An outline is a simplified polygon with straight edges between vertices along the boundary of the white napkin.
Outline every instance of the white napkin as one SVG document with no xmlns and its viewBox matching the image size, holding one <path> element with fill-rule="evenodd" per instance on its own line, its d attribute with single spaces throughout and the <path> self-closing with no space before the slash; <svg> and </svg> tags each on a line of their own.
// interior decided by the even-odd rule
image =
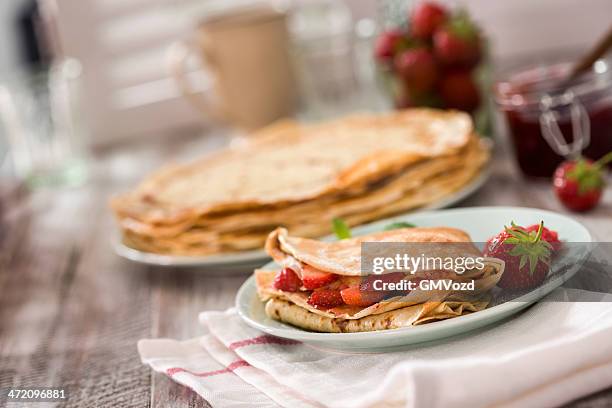
<svg viewBox="0 0 612 408">
<path fill-rule="evenodd" d="M 234 311 L 201 313 L 200 320 L 210 331 L 203 338 L 180 343 L 165 339 L 140 341 L 138 346 L 142 361 L 157 371 L 166 373 L 179 383 L 189 386 L 216 407 L 233 406 L 265 406 L 308 407 L 314 406 L 347 407 L 397 406 L 412 407 L 486 407 L 490 406 L 517 407 L 540 407 L 555 406 L 611 386 L 612 380 L 612 296 L 569 289 L 559 289 L 542 301 L 515 317 L 495 326 L 437 342 L 412 346 L 397 352 L 377 354 L 348 354 L 319 349 L 303 344 L 265 335 L 245 325 Z M 594 302 L 569 302 L 576 298 Z"/>
</svg>

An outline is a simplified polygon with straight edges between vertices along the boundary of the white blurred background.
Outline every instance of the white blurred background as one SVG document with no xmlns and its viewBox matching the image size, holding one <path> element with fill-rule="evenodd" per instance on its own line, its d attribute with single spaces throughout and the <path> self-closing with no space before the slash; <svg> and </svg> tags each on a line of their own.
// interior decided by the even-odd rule
<svg viewBox="0 0 612 408">
<path fill-rule="evenodd" d="M 216 0 L 40 0 L 38 4 L 42 20 L 52 19 L 55 26 L 50 46 L 57 53 L 78 58 L 84 66 L 84 108 L 88 115 L 94 145 L 101 145 L 139 135 L 150 135 L 176 128 L 202 125 L 202 117 L 181 98 L 175 83 L 169 76 L 165 61 L 167 49 L 172 42 L 188 37 L 196 22 Z M 466 7 L 484 29 L 491 41 L 491 48 L 495 61 L 502 64 L 519 56 L 580 49 L 590 45 L 608 27 L 612 13 L 612 2 L 608 0 L 516 0 L 510 1 L 465 0 L 440 2 Z M 22 19 L 35 5 L 35 0 L 1 0 L 0 5 L 0 75 L 5 76 L 21 67 L 31 56 L 24 54 Z M 355 22 L 366 19 L 376 22 L 380 28 L 381 0 L 345 0 Z M 206 78 L 202 77 L 202 90 L 207 90 Z M 221 0 L 226 5 L 239 0 Z"/>
</svg>

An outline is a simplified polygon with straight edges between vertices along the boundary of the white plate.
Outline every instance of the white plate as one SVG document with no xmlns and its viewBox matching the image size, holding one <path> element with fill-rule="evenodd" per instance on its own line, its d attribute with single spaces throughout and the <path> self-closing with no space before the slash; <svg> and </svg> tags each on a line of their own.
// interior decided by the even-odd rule
<svg viewBox="0 0 612 408">
<path fill-rule="evenodd" d="M 139 250 L 126 246 L 117 235 L 112 242 L 115 251 L 119 256 L 135 262 L 151 265 L 160 266 L 187 267 L 203 267 L 202 271 L 209 271 L 213 269 L 232 269 L 248 271 L 269 261 L 269 256 L 262 250 L 255 250 L 215 255 L 197 256 L 183 256 L 158 254 Z M 428 206 L 416 210 L 412 213 L 449 207 L 461 201 L 481 188 L 490 176 L 490 170 L 487 166 L 475 179 L 461 189 L 449 196 Z"/>
<path fill-rule="evenodd" d="M 115 236 L 112 241 L 113 248 L 118 255 L 126 259 L 139 263 L 157 266 L 186 267 L 205 267 L 205 270 L 214 269 L 238 269 L 242 271 L 255 268 L 265 263 L 269 258 L 264 250 L 256 250 L 233 253 L 203 256 L 188 256 L 168 255 L 153 253 L 142 251 L 129 247 L 122 242 L 119 236 Z"/>
<path fill-rule="evenodd" d="M 319 333 L 306 331 L 271 319 L 265 315 L 263 304 L 257 297 L 254 276 L 247 280 L 240 289 L 236 298 L 236 305 L 239 314 L 248 325 L 274 336 L 297 340 L 323 347 L 355 351 L 379 351 L 400 346 L 439 339 L 455 335 L 488 325 L 518 312 L 552 291 L 576 273 L 589 254 L 591 245 L 573 246 L 555 262 L 551 279 L 537 289 L 509 302 L 498 304 L 482 311 L 455 318 L 413 327 L 374 332 L 354 333 Z M 405 221 L 421 226 L 447 226 L 462 229 L 470 234 L 474 242 L 483 242 L 500 231 L 513 220 L 519 225 L 529 225 L 538 223 L 543 220 L 546 226 L 559 232 L 560 239 L 569 242 L 592 243 L 591 235 L 585 227 L 570 217 L 544 210 L 515 207 L 473 207 L 406 215 L 366 225 L 353 229 L 354 236 L 382 230 L 384 226 L 391 222 Z M 263 268 L 272 268 L 276 265 L 272 261 Z"/>
</svg>

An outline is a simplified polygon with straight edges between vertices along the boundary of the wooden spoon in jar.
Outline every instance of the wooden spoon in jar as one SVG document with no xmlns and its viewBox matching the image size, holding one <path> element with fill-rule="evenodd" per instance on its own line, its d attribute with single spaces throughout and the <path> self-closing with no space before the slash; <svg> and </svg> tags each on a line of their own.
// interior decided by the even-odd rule
<svg viewBox="0 0 612 408">
<path fill-rule="evenodd" d="M 567 78 L 563 80 L 564 85 L 575 79 L 585 72 L 589 70 L 594 63 L 605 54 L 612 45 L 612 25 L 607 32 L 596 45 L 573 66 Z"/>
</svg>

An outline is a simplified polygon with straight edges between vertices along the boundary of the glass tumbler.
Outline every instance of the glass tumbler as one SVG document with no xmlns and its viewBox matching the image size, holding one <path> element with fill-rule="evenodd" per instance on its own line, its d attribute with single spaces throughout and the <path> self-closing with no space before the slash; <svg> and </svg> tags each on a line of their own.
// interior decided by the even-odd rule
<svg viewBox="0 0 612 408">
<path fill-rule="evenodd" d="M 87 173 L 86 158 L 86 129 L 80 102 L 81 63 L 73 59 L 64 59 L 56 62 L 47 70 L 33 74 L 22 74 L 8 80 L 0 81 L 0 138 L 5 139 L 0 144 L 6 148 L 16 176 L 32 188 L 55 185 L 78 185 L 85 181 Z"/>
</svg>

